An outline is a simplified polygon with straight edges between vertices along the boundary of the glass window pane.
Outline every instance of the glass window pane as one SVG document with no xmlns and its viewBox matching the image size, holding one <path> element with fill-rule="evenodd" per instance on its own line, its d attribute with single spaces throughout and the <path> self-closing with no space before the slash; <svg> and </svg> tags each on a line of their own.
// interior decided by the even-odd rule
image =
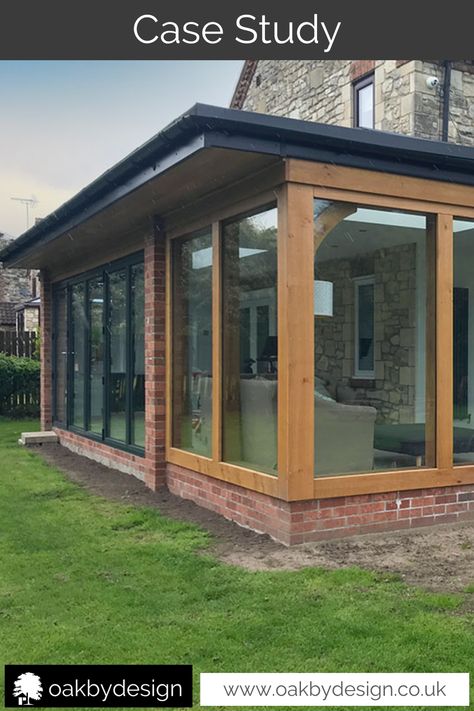
<svg viewBox="0 0 474 711">
<path fill-rule="evenodd" d="M 189 238 L 173 241 L 173 415 L 172 436 L 173 446 L 205 456 L 211 456 L 212 448 L 212 271 L 213 255 L 211 229 L 209 228 Z"/>
<path fill-rule="evenodd" d="M 357 113 L 358 120 L 357 124 L 359 127 L 370 128 L 374 128 L 374 88 L 373 83 L 370 83 L 356 91 L 357 101 L 358 102 Z"/>
<path fill-rule="evenodd" d="M 71 423 L 77 427 L 84 428 L 85 424 L 84 419 L 85 364 L 85 347 L 87 330 L 87 326 L 85 306 L 85 286 L 83 282 L 72 286 L 72 324 L 71 342 L 72 356 L 71 360 L 72 374 L 72 386 Z"/>
<path fill-rule="evenodd" d="M 55 391 L 55 422 L 65 425 L 66 421 L 67 366 L 67 289 L 60 289 L 55 295 Z"/>
<path fill-rule="evenodd" d="M 89 397 L 90 406 L 89 425 L 89 431 L 102 435 L 103 421 L 103 391 L 104 357 L 103 318 L 104 301 L 102 276 L 89 281 L 88 290 L 89 306 L 90 328 L 89 332 L 90 358 Z"/>
<path fill-rule="evenodd" d="M 434 465 L 434 417 L 427 419 L 426 412 L 434 413 L 434 391 L 431 375 L 432 356 L 426 356 L 434 331 L 433 324 L 426 325 L 428 299 L 433 298 L 433 275 L 427 271 L 427 261 L 434 247 L 434 232 L 423 215 L 376 209 L 320 200 L 315 200 L 315 238 L 317 248 L 315 262 L 315 472 L 317 476 L 376 471 Z M 324 305 L 320 300 L 317 283 L 324 283 L 331 296 Z"/>
<path fill-rule="evenodd" d="M 474 463 L 474 300 L 474 221 L 455 219 L 454 224 L 454 277 L 453 306 L 454 310 L 453 357 L 454 373 L 453 371 L 454 458 L 454 464 Z"/>
<path fill-rule="evenodd" d="M 223 451 L 225 461 L 273 474 L 277 472 L 277 290 L 277 211 L 273 208 L 250 217 L 246 217 L 226 224 L 223 233 Z"/>
<path fill-rule="evenodd" d="M 144 337 L 144 268 L 143 264 L 132 266 L 131 273 L 132 322 L 133 381 L 132 386 L 132 444 L 143 447 L 145 446 L 145 382 Z"/>
<path fill-rule="evenodd" d="M 109 428 L 108 435 L 112 438 L 124 442 L 126 441 L 126 396 L 127 334 L 126 314 L 127 298 L 127 287 L 126 270 L 124 269 L 109 274 L 109 303 L 108 326 L 110 345 L 109 383 Z"/>
</svg>

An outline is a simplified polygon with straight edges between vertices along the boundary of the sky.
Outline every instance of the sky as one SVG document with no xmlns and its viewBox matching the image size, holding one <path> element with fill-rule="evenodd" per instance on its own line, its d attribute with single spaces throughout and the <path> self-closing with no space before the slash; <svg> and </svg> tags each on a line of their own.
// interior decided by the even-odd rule
<svg viewBox="0 0 474 711">
<path fill-rule="evenodd" d="M 0 231 L 18 237 L 26 228 L 26 207 L 11 197 L 32 198 L 38 201 L 30 213 L 30 226 L 36 217 L 44 217 L 196 102 L 228 106 L 242 66 L 242 61 L 0 61 Z"/>
</svg>

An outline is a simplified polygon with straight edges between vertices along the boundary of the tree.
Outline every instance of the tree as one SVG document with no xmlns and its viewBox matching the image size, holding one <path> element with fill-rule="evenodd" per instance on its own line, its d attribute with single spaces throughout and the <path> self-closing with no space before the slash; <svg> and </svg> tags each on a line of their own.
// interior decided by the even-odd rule
<svg viewBox="0 0 474 711">
<path fill-rule="evenodd" d="M 40 699 L 43 691 L 40 678 L 35 673 L 27 672 L 18 676 L 20 677 L 15 681 L 13 695 L 17 697 L 22 695 L 26 696 L 26 705 L 31 705 L 30 699 L 36 700 L 36 701 Z"/>
</svg>

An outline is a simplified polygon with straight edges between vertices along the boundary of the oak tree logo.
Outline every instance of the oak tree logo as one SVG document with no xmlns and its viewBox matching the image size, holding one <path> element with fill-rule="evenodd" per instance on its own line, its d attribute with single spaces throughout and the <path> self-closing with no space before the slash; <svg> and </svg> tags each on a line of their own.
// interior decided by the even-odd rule
<svg viewBox="0 0 474 711">
<path fill-rule="evenodd" d="M 13 696 L 17 697 L 19 706 L 31 706 L 31 700 L 36 701 L 40 700 L 42 695 L 43 690 L 40 677 L 35 674 L 27 671 L 26 673 L 20 674 L 14 684 Z"/>
</svg>

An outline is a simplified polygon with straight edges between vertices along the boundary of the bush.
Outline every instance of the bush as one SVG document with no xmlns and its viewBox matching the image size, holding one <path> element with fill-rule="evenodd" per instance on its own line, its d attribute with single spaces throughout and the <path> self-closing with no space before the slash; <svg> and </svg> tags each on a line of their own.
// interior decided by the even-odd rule
<svg viewBox="0 0 474 711">
<path fill-rule="evenodd" d="M 34 359 L 25 357 L 10 356 L 0 352 L 0 414 L 11 418 L 28 417 L 37 417 L 39 413 L 40 393 L 40 362 Z"/>
</svg>

